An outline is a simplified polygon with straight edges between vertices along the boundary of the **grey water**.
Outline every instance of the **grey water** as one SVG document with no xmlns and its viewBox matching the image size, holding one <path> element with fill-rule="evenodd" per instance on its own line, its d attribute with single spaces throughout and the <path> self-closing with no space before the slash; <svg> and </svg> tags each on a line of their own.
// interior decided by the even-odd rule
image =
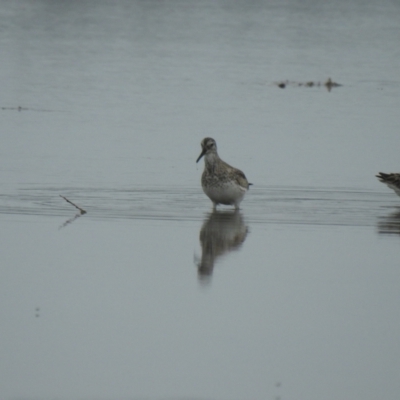
<svg viewBox="0 0 400 400">
<path fill-rule="evenodd" d="M 0 3 L 1 96 L 0 101 L 0 399 L 65 399 L 216 399 L 397 400 L 400 392 L 400 307 L 399 286 L 400 198 L 375 178 L 376 172 L 399 172 L 400 44 L 400 3 L 393 1 L 248 1 L 118 0 L 114 1 L 4 0 Z M 196 164 L 202 138 L 215 137 L 221 158 L 244 171 L 252 186 L 237 212 L 223 206 L 215 213 L 200 186 L 203 163 Z M 341 86 L 326 87 L 328 78 Z"/>
</svg>

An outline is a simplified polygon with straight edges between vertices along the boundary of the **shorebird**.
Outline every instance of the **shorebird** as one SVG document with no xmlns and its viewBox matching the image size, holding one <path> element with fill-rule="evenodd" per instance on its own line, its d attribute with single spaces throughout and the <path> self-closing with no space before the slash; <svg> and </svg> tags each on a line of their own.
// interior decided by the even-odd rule
<svg viewBox="0 0 400 400">
<path fill-rule="evenodd" d="M 234 205 L 235 209 L 239 209 L 239 205 L 248 189 L 251 184 L 248 182 L 246 177 L 242 171 L 231 166 L 225 162 L 219 157 L 215 140 L 206 136 L 201 143 L 202 151 L 196 162 L 197 163 L 204 155 L 205 159 L 205 166 L 201 181 L 204 193 L 209 197 L 213 204 L 214 210 L 218 204 L 230 205 Z"/>
<path fill-rule="evenodd" d="M 376 177 L 382 182 L 386 184 L 387 186 L 395 191 L 398 196 L 400 196 L 400 173 L 384 173 L 380 172 Z"/>
</svg>

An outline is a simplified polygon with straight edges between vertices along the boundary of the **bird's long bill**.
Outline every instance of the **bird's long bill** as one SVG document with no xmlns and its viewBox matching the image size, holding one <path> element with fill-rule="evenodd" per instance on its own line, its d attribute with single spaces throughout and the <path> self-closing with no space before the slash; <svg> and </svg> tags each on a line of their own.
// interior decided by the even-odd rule
<svg viewBox="0 0 400 400">
<path fill-rule="evenodd" d="M 196 161 L 197 164 L 202 157 L 203 157 L 206 151 L 207 150 L 202 150 L 202 151 L 197 160 Z"/>
</svg>

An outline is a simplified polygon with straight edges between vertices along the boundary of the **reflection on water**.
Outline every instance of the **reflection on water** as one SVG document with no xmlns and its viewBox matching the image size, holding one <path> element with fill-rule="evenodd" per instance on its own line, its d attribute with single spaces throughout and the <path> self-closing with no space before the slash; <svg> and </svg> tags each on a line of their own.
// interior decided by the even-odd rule
<svg viewBox="0 0 400 400">
<path fill-rule="evenodd" d="M 208 282 L 213 271 L 214 265 L 217 259 L 230 252 L 239 249 L 245 240 L 248 232 L 248 228 L 245 224 L 241 212 L 237 210 L 233 211 L 219 211 L 215 210 L 207 216 L 200 231 L 200 240 L 202 251 L 201 259 L 198 264 L 198 276 L 201 282 Z"/>
<path fill-rule="evenodd" d="M 204 219 L 203 211 L 209 209 L 209 203 L 202 193 L 200 186 L 158 186 L 136 185 L 135 189 L 118 187 L 80 187 L 31 185 L 17 191 L 7 190 L 6 186 L 0 194 L 0 214 L 11 215 L 60 216 L 70 217 L 70 206 L 65 203 L 65 199 L 60 199 L 60 193 L 65 194 L 68 199 L 73 199 L 73 206 L 81 210 L 76 204 L 82 205 L 88 213 L 88 218 L 100 220 L 115 219 L 166 220 L 197 222 Z M 245 211 L 247 223 L 264 224 L 322 226 L 364 226 L 375 227 L 377 218 L 382 217 L 382 210 L 398 204 L 397 198 L 390 193 L 381 193 L 376 191 L 344 188 L 320 188 L 284 186 L 279 187 L 259 185 L 252 190 L 243 207 Z"/>
<path fill-rule="evenodd" d="M 61 229 L 72 223 L 77 219 L 87 213 L 84 211 L 79 211 L 76 215 L 66 220 L 66 221 L 58 228 Z"/>
<path fill-rule="evenodd" d="M 397 209 L 396 211 L 386 216 L 382 216 L 378 218 L 377 227 L 379 235 L 380 234 L 399 234 L 400 236 L 400 209 Z"/>
</svg>

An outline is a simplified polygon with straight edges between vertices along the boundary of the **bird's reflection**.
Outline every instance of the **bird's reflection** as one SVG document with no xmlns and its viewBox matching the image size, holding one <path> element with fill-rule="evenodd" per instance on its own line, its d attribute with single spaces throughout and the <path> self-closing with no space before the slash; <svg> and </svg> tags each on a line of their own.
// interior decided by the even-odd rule
<svg viewBox="0 0 400 400">
<path fill-rule="evenodd" d="M 213 272 L 214 265 L 218 258 L 231 251 L 239 249 L 246 238 L 248 232 L 248 228 L 244 223 L 242 214 L 238 210 L 234 211 L 219 211 L 215 210 L 207 216 L 200 231 L 200 240 L 202 251 L 201 258 L 197 264 L 198 270 L 198 276 L 201 281 L 208 282 Z"/>
<path fill-rule="evenodd" d="M 379 217 L 377 224 L 378 233 L 381 234 L 396 234 L 400 235 L 400 209 L 396 209 L 398 210 L 388 215 L 383 217 Z"/>
</svg>

